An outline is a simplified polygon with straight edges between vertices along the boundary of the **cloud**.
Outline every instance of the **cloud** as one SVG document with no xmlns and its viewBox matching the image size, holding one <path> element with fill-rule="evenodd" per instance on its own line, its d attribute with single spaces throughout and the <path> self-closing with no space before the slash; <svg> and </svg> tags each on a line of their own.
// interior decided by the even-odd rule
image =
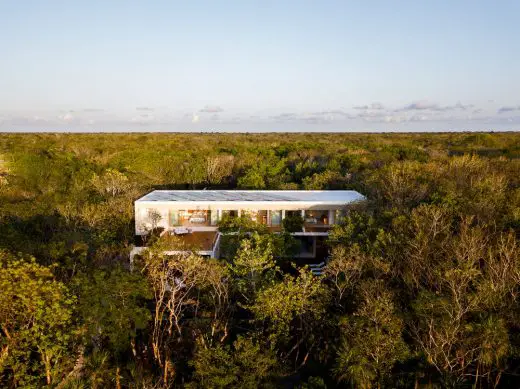
<svg viewBox="0 0 520 389">
<path fill-rule="evenodd" d="M 420 101 L 414 102 L 404 107 L 395 110 L 395 112 L 412 111 L 434 111 L 438 112 L 457 111 L 465 111 L 468 109 L 474 108 L 474 104 L 462 104 L 460 101 L 453 105 L 445 105 L 443 106 L 436 103 L 425 100 Z"/>
<path fill-rule="evenodd" d="M 272 119 L 278 121 L 289 121 L 296 120 L 298 117 L 298 115 L 294 113 L 283 113 L 269 117 Z"/>
<path fill-rule="evenodd" d="M 69 123 L 75 120 L 75 116 L 71 113 L 69 112 L 62 115 L 59 115 L 58 118 L 60 120 Z"/>
<path fill-rule="evenodd" d="M 223 109 L 219 106 L 214 106 L 206 105 L 204 108 L 199 111 L 199 112 L 204 113 L 218 113 L 223 112 Z"/>
<path fill-rule="evenodd" d="M 355 118 L 355 117 L 342 110 L 336 109 L 331 109 L 333 110 L 328 110 L 313 112 L 302 113 L 286 112 L 271 116 L 267 119 L 273 120 L 279 122 L 290 122 L 299 121 L 309 123 L 328 123 L 347 119 L 351 119 Z M 249 117 L 252 118 L 257 118 L 255 117 Z"/>
<path fill-rule="evenodd" d="M 134 108 L 138 111 L 149 112 L 153 112 L 154 110 L 154 108 L 143 106 L 139 107 Z"/>
<path fill-rule="evenodd" d="M 356 106 L 352 107 L 357 110 L 382 110 L 385 108 L 383 104 L 379 102 L 374 102 L 369 105 L 364 105 Z"/>
<path fill-rule="evenodd" d="M 386 116 L 389 113 L 382 111 L 363 111 L 365 112 L 361 112 L 356 115 L 359 118 L 365 119 L 370 118 L 378 118 Z"/>
<path fill-rule="evenodd" d="M 402 111 L 423 110 L 436 110 L 440 109 L 438 104 L 426 101 L 419 101 L 410 104 L 406 106 L 401 109 Z"/>
<path fill-rule="evenodd" d="M 474 108 L 474 105 L 472 104 L 463 105 L 460 101 L 453 106 L 447 106 L 443 108 L 450 110 L 453 109 L 463 110 L 464 112 L 465 110 Z"/>
<path fill-rule="evenodd" d="M 520 106 L 504 106 L 500 108 L 499 108 L 497 112 L 499 114 L 505 113 L 509 112 L 520 111 Z"/>
</svg>

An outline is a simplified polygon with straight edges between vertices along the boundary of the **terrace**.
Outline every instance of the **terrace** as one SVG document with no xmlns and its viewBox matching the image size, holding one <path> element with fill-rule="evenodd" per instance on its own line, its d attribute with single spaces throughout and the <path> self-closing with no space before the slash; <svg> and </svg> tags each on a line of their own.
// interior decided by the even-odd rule
<svg viewBox="0 0 520 389">
<path fill-rule="evenodd" d="M 181 235 L 175 235 L 165 231 L 161 236 L 161 241 L 165 244 L 167 251 L 185 251 L 187 250 L 197 252 L 212 252 L 218 236 L 217 231 L 197 231 Z"/>
</svg>

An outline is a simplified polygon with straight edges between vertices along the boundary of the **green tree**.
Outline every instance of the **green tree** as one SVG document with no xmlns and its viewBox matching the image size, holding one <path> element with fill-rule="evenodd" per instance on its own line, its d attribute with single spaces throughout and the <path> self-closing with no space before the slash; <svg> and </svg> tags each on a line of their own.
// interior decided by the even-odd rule
<svg viewBox="0 0 520 389">
<path fill-rule="evenodd" d="M 119 171 L 114 169 L 108 169 L 100 176 L 94 174 L 91 180 L 92 184 L 98 192 L 104 195 L 108 195 L 114 197 L 123 193 L 127 191 L 130 186 L 129 182 L 128 177 Z"/>
<path fill-rule="evenodd" d="M 290 215 L 287 215 L 282 221 L 282 226 L 283 230 L 290 233 L 295 232 L 301 232 L 303 228 L 304 224 L 304 220 L 300 214 L 294 214 Z"/>
<path fill-rule="evenodd" d="M 244 298 L 247 303 L 256 297 L 257 292 L 273 282 L 278 271 L 274 258 L 274 246 L 271 235 L 261 235 L 256 232 L 248 239 L 243 239 L 231 266 L 231 271 L 235 278 L 235 284 L 238 290 Z"/>
<path fill-rule="evenodd" d="M 271 346 L 278 348 L 283 358 L 287 359 L 292 352 L 298 355 L 302 344 L 307 343 L 308 350 L 313 348 L 318 339 L 313 336 L 315 328 L 320 326 L 325 314 L 330 299 L 327 290 L 322 284 L 319 278 L 315 277 L 308 269 L 301 269 L 298 276 L 286 275 L 282 281 L 260 291 L 255 302 L 249 307 L 255 316 L 256 321 L 265 325 L 267 330 L 265 334 L 268 336 Z M 307 358 L 303 355 L 303 361 L 298 361 L 304 364 L 308 357 L 307 353 Z"/>
<path fill-rule="evenodd" d="M 150 311 L 146 306 L 147 300 L 151 299 L 152 295 L 146 280 L 139 272 L 132 273 L 119 267 L 112 269 L 95 269 L 91 275 L 79 275 L 74 281 L 78 290 L 79 302 L 79 309 L 85 329 L 86 339 L 91 340 L 97 347 L 105 350 L 110 349 L 117 357 L 130 350 L 135 354 L 135 339 L 138 330 L 145 329 L 151 317 Z"/>
<path fill-rule="evenodd" d="M 369 388 L 374 384 L 380 386 L 390 375 L 392 368 L 397 361 L 402 361 L 408 356 L 408 350 L 405 342 L 402 337 L 404 326 L 403 321 L 396 315 L 391 292 L 386 289 L 382 280 L 371 280 L 363 283 L 360 289 L 359 306 L 353 315 L 345 317 L 341 323 L 341 337 L 342 343 L 337 355 L 337 364 L 334 370 L 335 374 L 339 381 L 349 381 L 358 387 Z"/>
<path fill-rule="evenodd" d="M 73 309 L 75 299 L 64 284 L 56 280 L 50 268 L 37 264 L 35 258 L 24 258 L 16 257 L 4 251 L 0 251 L 0 382 L 4 381 L 7 386 L 40 386 L 42 377 L 47 385 L 56 384 L 61 376 L 71 368 L 74 336 Z"/>
<path fill-rule="evenodd" d="M 194 382 L 188 387 L 213 388 L 273 388 L 277 387 L 275 380 L 279 377 L 281 372 L 280 365 L 273 350 L 263 346 L 249 338 L 239 336 L 232 347 L 218 345 L 209 348 L 199 344 L 191 363 L 195 369 L 194 376 Z"/>
</svg>

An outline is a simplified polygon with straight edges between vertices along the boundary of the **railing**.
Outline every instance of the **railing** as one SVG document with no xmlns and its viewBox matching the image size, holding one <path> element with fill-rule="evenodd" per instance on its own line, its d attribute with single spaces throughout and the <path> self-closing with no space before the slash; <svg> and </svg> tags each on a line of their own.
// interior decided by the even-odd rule
<svg viewBox="0 0 520 389">
<path fill-rule="evenodd" d="M 218 258 L 220 254 L 220 247 L 221 233 L 219 232 L 217 232 L 217 234 L 214 240 L 212 248 L 213 250 L 212 257 L 214 258 Z"/>
</svg>

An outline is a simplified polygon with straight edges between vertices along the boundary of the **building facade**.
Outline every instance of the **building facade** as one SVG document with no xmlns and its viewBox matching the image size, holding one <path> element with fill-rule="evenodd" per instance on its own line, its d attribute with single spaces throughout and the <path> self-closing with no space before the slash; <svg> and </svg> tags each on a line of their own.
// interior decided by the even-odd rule
<svg viewBox="0 0 520 389">
<path fill-rule="evenodd" d="M 187 240 L 191 240 L 195 243 L 199 240 L 206 245 L 199 251 L 214 257 L 219 250 L 214 247 L 218 242 L 218 222 L 226 217 L 246 216 L 276 232 L 280 230 L 284 218 L 294 214 L 301 215 L 304 222 L 302 230 L 292 234 L 302 237 L 326 236 L 329 229 L 345 214 L 349 205 L 366 199 L 359 192 L 346 190 L 314 191 L 278 191 L 256 190 L 156 190 L 135 201 L 135 233 L 142 236 L 157 228 L 161 228 L 169 234 L 181 235 Z M 206 236 L 206 240 L 196 238 Z"/>
</svg>

